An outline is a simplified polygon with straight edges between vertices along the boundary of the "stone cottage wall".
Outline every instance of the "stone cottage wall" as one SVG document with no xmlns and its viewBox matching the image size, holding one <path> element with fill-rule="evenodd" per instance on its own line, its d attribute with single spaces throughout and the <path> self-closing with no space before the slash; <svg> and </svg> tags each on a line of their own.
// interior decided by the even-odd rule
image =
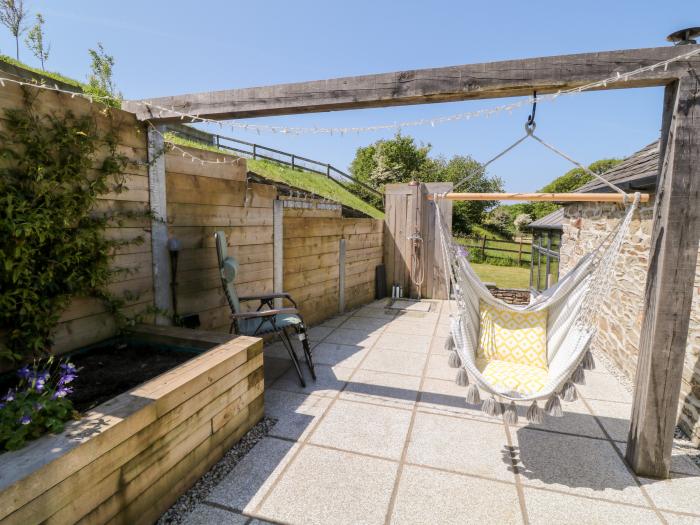
<svg viewBox="0 0 700 525">
<path fill-rule="evenodd" d="M 599 330 L 593 344 L 595 350 L 605 352 L 630 379 L 634 380 L 637 361 L 652 224 L 653 203 L 648 203 L 640 208 L 633 219 L 628 236 L 615 269 L 615 274 L 609 297 L 602 303 L 597 320 Z M 599 203 L 577 203 L 566 206 L 561 245 L 561 272 L 565 274 L 586 253 L 596 246 L 615 226 L 624 213 L 620 205 Z M 679 408 L 679 424 L 696 445 L 700 443 L 700 263 L 696 268 L 696 278 Z"/>
</svg>

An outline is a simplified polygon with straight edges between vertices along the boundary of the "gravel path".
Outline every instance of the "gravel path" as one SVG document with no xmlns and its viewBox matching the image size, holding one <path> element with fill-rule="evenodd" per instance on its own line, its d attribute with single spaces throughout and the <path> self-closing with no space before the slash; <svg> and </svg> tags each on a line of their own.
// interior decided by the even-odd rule
<svg viewBox="0 0 700 525">
<path fill-rule="evenodd" d="M 157 525 L 169 525 L 179 524 L 194 508 L 197 504 L 203 502 L 213 488 L 224 478 L 259 441 L 267 435 L 277 421 L 271 418 L 265 417 L 250 429 L 226 454 L 185 493 L 177 500 L 173 506 L 164 513 L 158 521 Z"/>
</svg>

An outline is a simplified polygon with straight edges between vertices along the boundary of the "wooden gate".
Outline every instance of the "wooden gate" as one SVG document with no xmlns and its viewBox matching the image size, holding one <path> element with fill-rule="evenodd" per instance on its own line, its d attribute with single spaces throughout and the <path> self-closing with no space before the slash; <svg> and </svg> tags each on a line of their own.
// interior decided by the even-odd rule
<svg viewBox="0 0 700 525">
<path fill-rule="evenodd" d="M 453 183 L 412 183 L 408 184 L 390 184 L 385 187 L 384 261 L 386 270 L 387 294 L 391 295 L 393 285 L 400 285 L 404 297 L 419 298 L 447 299 L 449 287 L 445 281 L 445 273 L 437 235 L 435 216 L 435 202 L 427 199 L 427 195 L 451 191 Z M 440 201 L 440 208 L 448 223 L 451 233 L 452 213 L 452 201 Z M 420 282 L 420 292 L 415 282 Z"/>
</svg>

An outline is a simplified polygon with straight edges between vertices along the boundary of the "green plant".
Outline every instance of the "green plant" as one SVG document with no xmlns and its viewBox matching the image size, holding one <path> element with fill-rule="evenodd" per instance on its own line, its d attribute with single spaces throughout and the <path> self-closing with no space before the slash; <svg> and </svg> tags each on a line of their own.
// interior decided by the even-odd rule
<svg viewBox="0 0 700 525">
<path fill-rule="evenodd" d="M 24 19 L 28 13 L 24 5 L 24 0 L 0 0 L 0 23 L 4 25 L 8 28 L 15 39 L 16 45 L 16 59 L 19 60 L 19 38 L 26 30 L 24 23 Z"/>
<path fill-rule="evenodd" d="M 59 361 L 52 357 L 42 364 L 35 362 L 32 368 L 26 366 L 17 371 L 18 384 L 7 392 L 0 402 L 0 453 L 4 450 L 16 450 L 25 445 L 26 441 L 37 438 L 48 432 L 57 433 L 63 430 L 65 422 L 78 416 L 67 396 L 73 391 L 70 384 L 77 376 L 77 371 L 74 365 L 67 361 Z"/>
<path fill-rule="evenodd" d="M 101 99 L 101 101 L 114 107 L 120 107 L 122 96 L 116 89 L 113 79 L 114 56 L 107 54 L 107 53 L 102 43 L 98 42 L 97 49 L 88 49 L 91 59 L 91 72 L 88 76 L 88 84 L 85 89 L 86 93 L 91 94 Z"/>
<path fill-rule="evenodd" d="M 51 332 L 71 298 L 77 295 L 94 295 L 108 300 L 111 296 L 104 290 L 116 270 L 110 268 L 111 250 L 117 243 L 105 239 L 103 232 L 109 218 L 90 214 L 98 197 L 110 191 L 120 192 L 125 189 L 123 172 L 128 160 L 117 152 L 116 124 L 112 122 L 107 132 L 99 132 L 93 115 L 77 116 L 70 112 L 39 115 L 33 108 L 33 100 L 25 90 L 25 107 L 5 110 L 5 131 L 0 134 L 0 334 L 5 333 L 0 344 L 0 358 L 16 360 L 45 353 L 51 347 Z M 111 120 L 110 108 L 103 108 L 103 113 Z"/>
<path fill-rule="evenodd" d="M 35 25 L 30 29 L 25 40 L 26 45 L 32 52 L 36 58 L 40 60 L 42 71 L 45 71 L 45 63 L 48 59 L 50 52 L 50 44 L 46 43 L 44 39 L 44 33 L 43 26 L 45 22 L 43 16 L 37 12 Z"/>
</svg>

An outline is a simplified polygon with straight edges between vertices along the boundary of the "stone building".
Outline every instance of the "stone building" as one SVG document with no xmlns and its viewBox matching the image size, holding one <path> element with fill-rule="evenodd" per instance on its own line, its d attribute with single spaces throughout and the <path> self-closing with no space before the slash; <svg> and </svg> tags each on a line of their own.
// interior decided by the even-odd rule
<svg viewBox="0 0 700 525">
<path fill-rule="evenodd" d="M 651 202 L 641 205 L 634 218 L 620 258 L 615 269 L 615 275 L 608 300 L 603 302 L 597 322 L 599 329 L 593 344 L 595 349 L 608 355 L 627 376 L 630 380 L 634 380 L 637 361 L 652 224 L 655 190 L 659 172 L 659 146 L 657 141 L 644 148 L 604 174 L 605 178 L 629 192 L 639 191 L 652 193 Z M 562 209 L 534 223 L 540 234 L 548 228 L 561 235 L 559 254 L 560 271 L 563 276 L 586 253 L 595 247 L 612 230 L 623 215 L 623 207 L 617 204 L 595 203 L 569 203 Z M 696 445 L 700 445 L 700 265 L 697 265 L 691 316 L 678 412 L 678 423 Z M 592 181 L 578 191 L 611 191 L 598 181 Z"/>
</svg>

